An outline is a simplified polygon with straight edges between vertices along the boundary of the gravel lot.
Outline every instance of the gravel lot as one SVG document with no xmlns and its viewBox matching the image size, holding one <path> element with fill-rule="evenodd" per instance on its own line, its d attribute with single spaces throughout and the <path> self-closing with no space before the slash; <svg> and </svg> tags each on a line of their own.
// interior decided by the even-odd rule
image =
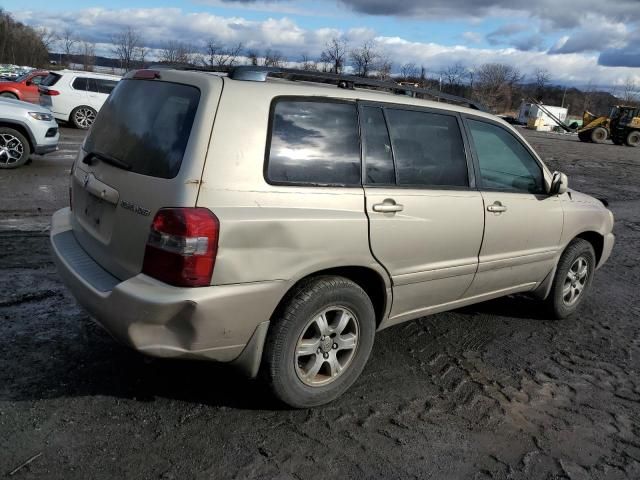
<svg viewBox="0 0 640 480">
<path fill-rule="evenodd" d="M 83 137 L 78 131 L 63 129 L 63 152 L 35 160 L 23 169 L 0 173 L 0 196 L 4 199 L 0 219 L 0 477 L 40 453 L 11 478 L 81 479 L 122 478 L 166 479 L 207 478 L 499 478 L 640 479 L 640 302 L 640 150 L 621 146 L 582 144 L 573 136 L 525 132 L 551 168 L 567 172 L 572 188 L 609 199 L 616 218 L 617 244 L 610 260 L 596 275 L 593 289 L 577 317 L 561 322 L 547 320 L 535 302 L 521 297 L 507 298 L 397 326 L 379 333 L 372 357 L 362 377 L 344 397 L 324 408 L 296 411 L 280 410 L 270 404 L 260 386 L 214 364 L 149 359 L 116 344 L 91 322 L 62 286 L 50 259 L 45 219 L 54 209 L 67 204 L 67 180 L 73 152 Z"/>
</svg>

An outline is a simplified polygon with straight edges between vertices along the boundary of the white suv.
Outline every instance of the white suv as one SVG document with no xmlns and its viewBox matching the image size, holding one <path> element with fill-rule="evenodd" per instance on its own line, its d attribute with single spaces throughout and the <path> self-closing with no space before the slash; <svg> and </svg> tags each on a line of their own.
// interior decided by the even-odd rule
<svg viewBox="0 0 640 480">
<path fill-rule="evenodd" d="M 51 72 L 39 87 L 41 105 L 50 109 L 57 120 L 71 123 L 76 127 L 82 129 L 89 129 L 94 122 L 98 112 L 119 80 L 120 76 L 89 72 L 66 70 Z"/>
</svg>

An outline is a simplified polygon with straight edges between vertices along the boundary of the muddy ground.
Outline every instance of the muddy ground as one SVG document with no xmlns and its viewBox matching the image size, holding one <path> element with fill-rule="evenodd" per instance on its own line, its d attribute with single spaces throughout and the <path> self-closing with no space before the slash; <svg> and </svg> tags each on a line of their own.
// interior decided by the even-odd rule
<svg viewBox="0 0 640 480">
<path fill-rule="evenodd" d="M 30 165 L 12 172 L 0 172 L 1 218 L 0 255 L 0 477 L 39 454 L 11 478 L 75 479 L 128 478 L 158 479 L 217 478 L 437 478 L 536 478 L 640 478 L 640 149 L 609 145 L 580 144 L 574 137 L 530 132 L 526 134 L 551 167 L 568 173 L 572 187 L 610 200 L 616 219 L 617 244 L 609 262 L 598 272 L 590 295 L 575 318 L 560 322 L 548 320 L 535 302 L 519 297 L 507 298 L 405 324 L 379 333 L 367 370 L 350 391 L 332 405 L 312 410 L 285 411 L 273 405 L 258 385 L 214 364 L 149 359 L 116 344 L 91 322 L 60 283 L 50 259 L 44 221 L 54 208 L 65 205 L 70 153 L 37 159 Z M 67 151 L 82 140 L 76 131 L 63 130 Z"/>
</svg>

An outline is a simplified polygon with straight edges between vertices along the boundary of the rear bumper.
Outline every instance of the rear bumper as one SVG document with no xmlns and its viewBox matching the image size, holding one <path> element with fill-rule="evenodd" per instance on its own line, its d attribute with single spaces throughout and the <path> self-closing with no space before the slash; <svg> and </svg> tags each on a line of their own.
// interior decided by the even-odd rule
<svg viewBox="0 0 640 480">
<path fill-rule="evenodd" d="M 54 259 L 61 277 L 78 301 L 88 312 L 94 320 L 118 340 L 146 354 L 161 357 L 184 357 L 228 362 L 235 361 L 249 374 L 255 374 L 259 363 L 269 318 L 287 287 L 285 283 L 277 281 L 195 288 L 182 288 L 170 286 L 143 274 L 139 274 L 125 281 L 118 280 L 103 269 L 85 252 L 75 239 L 70 224 L 70 210 L 66 208 L 55 213 L 52 219 L 51 242 Z"/>
</svg>

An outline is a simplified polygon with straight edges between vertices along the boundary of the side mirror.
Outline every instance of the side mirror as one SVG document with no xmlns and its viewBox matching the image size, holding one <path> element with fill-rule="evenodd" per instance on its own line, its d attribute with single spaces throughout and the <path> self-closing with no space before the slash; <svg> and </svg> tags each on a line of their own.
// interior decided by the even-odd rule
<svg viewBox="0 0 640 480">
<path fill-rule="evenodd" d="M 27 80 L 25 83 L 26 86 L 32 86 L 33 84 L 34 83 L 30 80 Z"/>
<path fill-rule="evenodd" d="M 568 189 L 568 177 L 563 173 L 557 171 L 553 173 L 551 183 L 549 190 L 549 195 L 560 195 L 566 193 Z"/>
</svg>

